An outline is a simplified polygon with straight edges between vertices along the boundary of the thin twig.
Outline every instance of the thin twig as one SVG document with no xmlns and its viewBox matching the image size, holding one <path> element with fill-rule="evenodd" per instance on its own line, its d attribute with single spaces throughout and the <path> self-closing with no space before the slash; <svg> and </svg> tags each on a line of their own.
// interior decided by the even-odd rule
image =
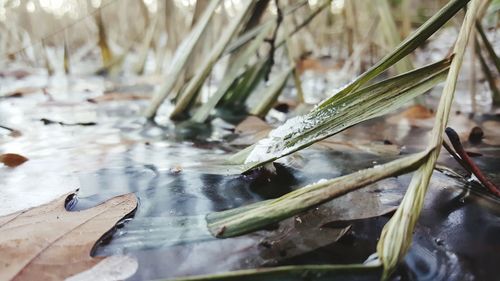
<svg viewBox="0 0 500 281">
<path fill-rule="evenodd" d="M 467 162 L 463 161 L 463 160 L 444 140 L 443 142 L 443 146 L 458 163 L 464 168 L 467 173 L 466 177 L 470 177 L 472 174 L 470 167 Z"/>
<path fill-rule="evenodd" d="M 461 143 L 458 134 L 451 127 L 447 127 L 445 131 L 448 137 L 456 152 L 464 162 L 468 165 L 470 170 L 485 187 L 493 194 L 500 197 L 500 188 L 493 183 L 484 175 L 476 164 L 472 160 L 468 155 Z"/>
<path fill-rule="evenodd" d="M 265 41 L 270 44 L 269 59 L 270 65 L 266 74 L 265 75 L 265 81 L 268 81 L 271 70 L 275 62 L 275 61 L 274 57 L 276 48 L 276 44 L 275 44 L 279 28 L 282 22 L 283 18 L 283 14 L 281 9 L 279 5 L 279 0 L 275 0 L 275 5 L 277 10 L 276 27 L 273 32 L 271 39 Z"/>
</svg>

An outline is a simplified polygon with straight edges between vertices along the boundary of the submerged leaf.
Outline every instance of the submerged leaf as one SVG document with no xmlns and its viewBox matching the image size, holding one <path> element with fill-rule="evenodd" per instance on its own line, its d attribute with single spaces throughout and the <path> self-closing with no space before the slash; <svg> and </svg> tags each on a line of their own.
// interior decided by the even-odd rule
<svg viewBox="0 0 500 281">
<path fill-rule="evenodd" d="M 138 267 L 138 262 L 136 258 L 129 256 L 111 256 L 107 257 L 97 264 L 88 270 L 84 271 L 65 279 L 65 281 L 77 281 L 100 280 L 124 280 L 130 277 L 137 271 Z"/>
<path fill-rule="evenodd" d="M 90 257 L 95 244 L 111 230 L 120 219 L 134 211 L 137 205 L 136 197 L 132 194 L 125 194 L 111 199 L 91 209 L 71 212 L 66 211 L 65 204 L 69 197 L 65 195 L 54 201 L 44 205 L 6 216 L 0 218 L 0 269 L 0 279 L 5 280 L 61 280 L 96 265 L 103 257 Z"/>
</svg>

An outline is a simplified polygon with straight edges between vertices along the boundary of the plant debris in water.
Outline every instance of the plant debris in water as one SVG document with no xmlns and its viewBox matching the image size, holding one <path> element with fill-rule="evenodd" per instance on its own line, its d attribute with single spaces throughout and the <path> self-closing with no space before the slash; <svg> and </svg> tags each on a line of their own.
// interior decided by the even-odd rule
<svg viewBox="0 0 500 281">
<path fill-rule="evenodd" d="M 135 280 L 167 279 L 190 280 L 491 280 L 498 276 L 499 197 L 499 157 L 498 74 L 497 1 L 473 0 L 452 0 L 439 7 L 429 1 L 297 1 L 275 0 L 243 1 L 117 1 L 65 2 L 32 0 L 7 2 L 0 9 L 0 58 L 3 68 L 0 72 L 0 259 L 0 279 Z M 66 195 L 78 188 L 78 195 Z M 442 145 L 449 153 L 439 153 Z"/>
</svg>

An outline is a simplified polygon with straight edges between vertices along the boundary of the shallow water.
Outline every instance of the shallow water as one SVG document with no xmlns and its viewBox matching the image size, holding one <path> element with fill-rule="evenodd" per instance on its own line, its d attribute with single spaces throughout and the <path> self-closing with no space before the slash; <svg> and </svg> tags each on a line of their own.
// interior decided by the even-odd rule
<svg viewBox="0 0 500 281">
<path fill-rule="evenodd" d="M 0 124 L 20 131 L 22 135 L 17 137 L 0 128 L 1 153 L 18 153 L 30 158 L 28 162 L 16 168 L 0 167 L 0 215 L 45 203 L 63 194 L 79 189 L 77 201 L 72 210 L 89 208 L 114 196 L 134 191 L 140 201 L 134 217 L 123 222 L 111 240 L 97 248 L 95 255 L 126 254 L 138 259 L 139 268 L 132 280 L 155 279 L 267 266 L 304 264 L 361 263 L 374 252 L 378 236 L 390 213 L 398 203 L 408 183 L 410 175 L 385 180 L 327 203 L 304 214 L 286 220 L 279 225 L 241 237 L 221 240 L 213 238 L 206 229 L 204 217 L 208 213 L 241 206 L 278 196 L 317 180 L 335 177 L 391 160 L 398 156 L 373 154 L 357 151 L 334 151 L 320 147 L 310 148 L 287 157 L 277 167 L 277 175 L 255 172 L 243 176 L 227 167 L 214 166 L 240 148 L 227 145 L 222 138 L 230 133 L 231 124 L 220 122 L 209 136 L 209 142 L 179 140 L 172 125 L 161 127 L 146 123 L 140 115 L 148 100 L 124 100 L 95 103 L 87 101 L 115 88 L 120 93 L 139 93 L 147 96 L 151 91 L 152 85 L 132 80 L 122 81 L 107 81 L 97 77 L 71 78 L 63 84 L 58 79 L 50 83 L 35 75 L 18 84 L 47 85 L 46 95 L 41 90 L 17 98 L 0 98 Z M 412 248 L 395 280 L 494 280 L 500 271 L 496 265 L 500 257 L 500 206 L 498 201 L 477 191 L 463 193 L 475 184 L 436 172 L 427 196 L 425 208 L 417 227 Z M 400 146 L 402 154 L 420 150 L 425 146 L 428 128 L 389 123 L 380 118 L 347 130 L 335 139 L 341 141 L 363 139 L 379 142 L 388 141 Z M 474 159 L 496 183 L 500 183 L 499 164 L 500 147 L 483 144 L 468 148 L 483 155 Z M 96 126 L 66 126 L 58 124 L 43 125 L 42 118 L 69 123 L 96 122 Z M 440 161 L 455 170 L 458 166 L 444 153 Z M 498 116 L 490 115 L 473 119 L 478 124 L 486 120 L 499 122 Z"/>
</svg>

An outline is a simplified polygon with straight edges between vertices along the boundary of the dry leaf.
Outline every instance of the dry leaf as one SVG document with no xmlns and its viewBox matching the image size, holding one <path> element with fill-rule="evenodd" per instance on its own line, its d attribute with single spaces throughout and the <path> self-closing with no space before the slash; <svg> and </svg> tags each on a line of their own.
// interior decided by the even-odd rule
<svg viewBox="0 0 500 281">
<path fill-rule="evenodd" d="M 0 157 L 0 162 L 9 167 L 15 167 L 20 165 L 29 160 L 29 159 L 21 155 L 12 153 L 7 153 L 5 154 L 1 154 Z"/>
<path fill-rule="evenodd" d="M 500 145 L 500 122 L 491 120 L 492 121 L 486 121 L 482 123 L 482 127 L 484 131 L 484 137 L 483 142 L 490 145 Z"/>
<path fill-rule="evenodd" d="M 105 281 L 124 280 L 132 276 L 137 270 L 138 266 L 138 262 L 136 258 L 129 256 L 111 256 L 104 259 L 92 268 L 65 279 L 65 281 L 79 281 L 96 280 Z"/>
<path fill-rule="evenodd" d="M 428 128 L 432 128 L 434 123 L 433 119 L 434 115 L 432 111 L 425 107 L 421 105 L 412 105 L 405 110 L 398 114 L 391 116 L 387 118 L 387 122 L 391 124 L 400 124 L 403 122 L 408 122 L 409 125 L 416 127 Z"/>
<path fill-rule="evenodd" d="M 75 274 L 86 270 L 94 266 L 105 257 L 90 257 L 91 252 L 95 244 L 114 227 L 117 221 L 134 211 L 137 205 L 135 194 L 130 194 L 115 197 L 93 208 L 81 211 L 69 212 L 65 210 L 65 202 L 68 196 L 63 196 L 50 203 L 0 218 L 0 280 L 62 280 Z"/>
<path fill-rule="evenodd" d="M 411 106 L 404 111 L 400 114 L 403 117 L 411 119 L 425 119 L 433 117 L 434 115 L 431 110 L 421 105 L 416 104 L 418 105 L 415 105 Z"/>
<path fill-rule="evenodd" d="M 246 145 L 255 143 L 261 139 L 266 137 L 269 132 L 273 129 L 270 125 L 261 119 L 257 117 L 253 116 L 249 116 L 236 126 L 234 132 L 240 136 L 230 144 L 237 145 Z"/>
<path fill-rule="evenodd" d="M 364 152 L 373 154 L 378 155 L 399 155 L 401 151 L 398 145 L 392 144 L 387 144 L 364 140 L 360 140 L 344 141 L 339 140 L 333 136 L 325 139 L 314 144 L 313 143 L 313 147 L 326 149 L 330 149 L 338 151 L 343 151 Z"/>
</svg>

